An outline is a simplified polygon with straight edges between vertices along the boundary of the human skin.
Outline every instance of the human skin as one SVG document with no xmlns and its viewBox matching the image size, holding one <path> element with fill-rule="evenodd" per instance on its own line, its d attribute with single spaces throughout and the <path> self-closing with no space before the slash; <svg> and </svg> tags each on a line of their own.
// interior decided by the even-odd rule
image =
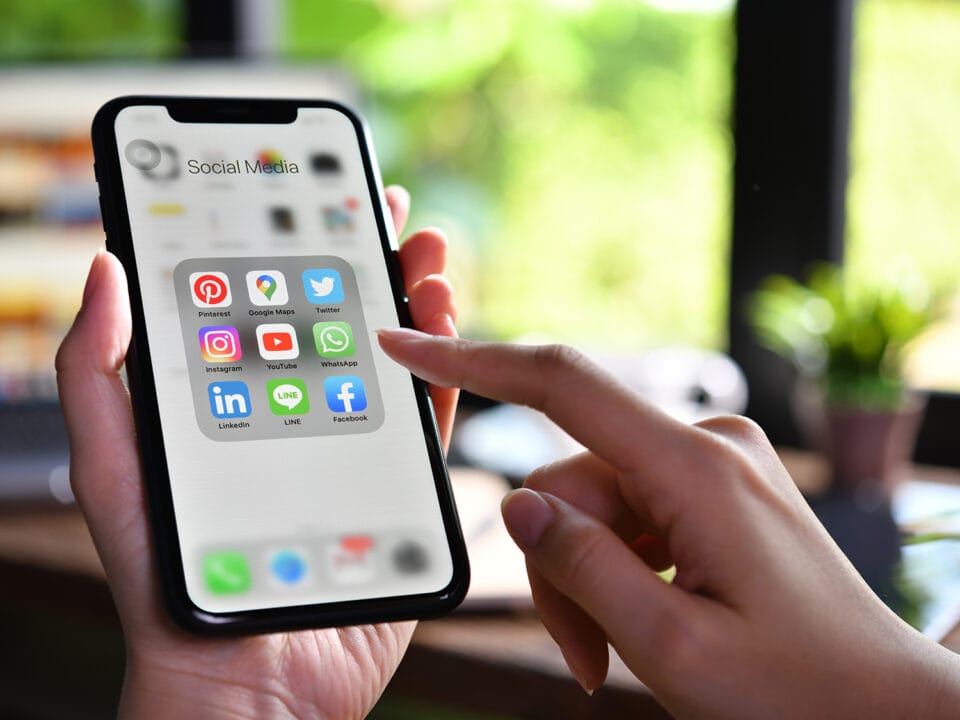
<svg viewBox="0 0 960 720">
<path fill-rule="evenodd" d="M 128 394 L 119 373 L 130 341 L 131 319 L 124 272 L 116 258 L 102 250 L 94 259 L 84 292 L 82 307 L 56 358 L 58 381 L 71 446 L 71 483 L 106 571 L 123 629 L 127 648 L 127 669 L 119 709 L 121 718 L 322 718 L 328 720 L 363 717 L 378 699 L 404 653 L 416 623 L 408 622 L 214 639 L 192 636 L 174 625 L 164 611 L 151 552 L 141 472 Z M 445 264 L 446 240 L 438 230 L 421 230 L 402 244 L 399 253 L 414 325 L 427 332 L 455 336 L 455 311 L 450 284 L 441 275 Z M 457 399 L 456 389 L 430 388 L 444 446 L 448 443 Z M 409 196 L 402 188 L 390 187 L 385 191 L 398 237 L 408 217 Z"/>
<path fill-rule="evenodd" d="M 608 665 L 608 642 L 666 708 L 680 718 L 956 718 L 960 702 L 960 658 L 906 625 L 872 593 L 811 512 L 760 427 L 743 417 L 720 417 L 688 426 L 656 410 L 576 351 L 563 346 L 518 346 L 433 337 L 412 330 L 380 331 L 381 346 L 393 358 L 435 386 L 463 388 L 483 396 L 537 408 L 584 445 L 587 452 L 534 471 L 522 488 L 505 497 L 502 509 L 507 528 L 524 555 L 539 616 L 560 647 L 573 675 L 588 692 L 604 683 Z M 666 584 L 651 569 L 676 565 L 675 581 Z"/>
</svg>

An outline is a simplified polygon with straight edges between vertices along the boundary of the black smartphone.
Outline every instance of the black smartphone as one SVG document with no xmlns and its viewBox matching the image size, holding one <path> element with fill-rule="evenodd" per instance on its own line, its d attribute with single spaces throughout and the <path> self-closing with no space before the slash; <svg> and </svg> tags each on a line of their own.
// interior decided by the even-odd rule
<svg viewBox="0 0 960 720">
<path fill-rule="evenodd" d="M 432 617 L 453 609 L 463 598 L 470 580 L 467 558 L 427 387 L 380 351 L 374 330 L 411 324 L 397 253 L 397 244 L 367 128 L 355 111 L 331 101 L 152 97 L 122 97 L 106 103 L 94 118 L 92 134 L 107 246 L 122 262 L 128 275 L 134 332 L 126 362 L 163 593 L 171 614 L 184 628 L 203 633 L 257 632 Z"/>
</svg>

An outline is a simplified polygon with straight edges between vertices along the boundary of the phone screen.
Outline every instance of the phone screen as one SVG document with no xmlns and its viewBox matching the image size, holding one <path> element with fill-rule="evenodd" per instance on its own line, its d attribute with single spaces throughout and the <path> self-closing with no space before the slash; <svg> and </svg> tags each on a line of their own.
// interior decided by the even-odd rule
<svg viewBox="0 0 960 720">
<path fill-rule="evenodd" d="M 384 251 L 396 241 L 382 235 L 377 220 L 380 196 L 365 158 L 360 128 L 336 107 L 300 107 L 290 123 L 181 122 L 163 105 L 132 105 L 117 112 L 114 128 L 143 312 L 186 590 L 191 602 L 205 612 L 219 613 L 440 592 L 453 581 L 453 562 L 421 416 L 410 375 L 380 351 L 374 330 L 400 324 Z"/>
</svg>

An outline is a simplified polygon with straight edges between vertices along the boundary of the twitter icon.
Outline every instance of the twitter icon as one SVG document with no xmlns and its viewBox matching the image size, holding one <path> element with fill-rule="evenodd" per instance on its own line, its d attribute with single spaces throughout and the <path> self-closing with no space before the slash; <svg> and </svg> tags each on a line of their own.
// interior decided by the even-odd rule
<svg viewBox="0 0 960 720">
<path fill-rule="evenodd" d="M 341 277 L 338 271 L 334 269 L 308 269 L 303 272 L 302 276 L 305 294 L 310 302 L 316 304 L 335 304 L 344 302 L 344 292 Z"/>
</svg>

